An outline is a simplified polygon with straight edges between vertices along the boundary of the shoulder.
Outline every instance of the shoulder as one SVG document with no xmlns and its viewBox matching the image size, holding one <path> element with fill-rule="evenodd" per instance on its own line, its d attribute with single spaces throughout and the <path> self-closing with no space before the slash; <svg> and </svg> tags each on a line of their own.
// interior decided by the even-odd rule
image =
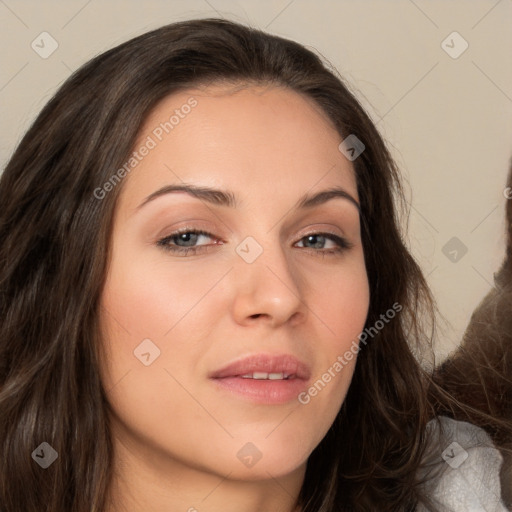
<svg viewBox="0 0 512 512">
<path fill-rule="evenodd" d="M 459 421 L 443 416 L 438 416 L 427 424 L 428 447 L 422 469 L 423 476 L 428 475 L 429 479 L 425 482 L 424 487 L 429 498 L 444 512 L 466 512 L 471 511 L 508 512 L 501 498 L 500 471 L 503 460 L 502 455 L 484 430 L 470 423 Z M 420 505 L 416 512 L 423 512 L 429 510 Z"/>
</svg>

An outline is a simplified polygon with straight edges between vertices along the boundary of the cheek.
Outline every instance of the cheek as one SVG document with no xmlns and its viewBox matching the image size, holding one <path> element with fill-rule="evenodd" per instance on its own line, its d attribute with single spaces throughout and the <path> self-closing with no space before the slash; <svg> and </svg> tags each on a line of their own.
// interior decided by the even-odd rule
<svg viewBox="0 0 512 512">
<path fill-rule="evenodd" d="M 134 254 L 132 258 L 118 258 L 107 282 L 104 293 L 104 305 L 134 340 L 146 338 L 162 339 L 176 328 L 187 322 L 187 316 L 196 308 L 202 308 L 201 301 L 218 279 L 217 274 L 197 272 L 197 266 L 193 267 L 183 262 L 183 266 L 175 262 L 171 264 L 161 257 L 142 257 Z"/>
<path fill-rule="evenodd" d="M 369 297 L 368 284 L 366 279 L 357 279 L 351 278 L 346 280 L 338 286 L 334 283 L 330 283 L 329 288 L 330 292 L 317 297 L 316 303 L 319 313 L 319 320 L 323 321 L 335 340 L 346 340 L 347 335 L 359 334 L 363 328 L 368 313 L 369 301 Z"/>
<path fill-rule="evenodd" d="M 188 368 L 193 365 L 194 353 L 190 344 L 180 342 L 180 340 L 190 340 L 201 327 L 193 320 L 194 314 L 202 306 L 201 299 L 214 284 L 214 277 L 206 278 L 199 273 L 182 272 L 174 266 L 172 270 L 165 260 L 130 251 L 125 244 L 122 250 L 114 251 L 111 268 L 102 294 L 101 325 L 105 348 L 108 352 L 104 360 L 103 372 L 106 388 L 116 385 L 129 371 L 131 380 L 140 377 L 141 385 L 136 388 L 149 397 L 151 389 L 162 389 L 162 382 L 158 382 L 156 368 L 162 373 L 164 368 L 173 369 L 178 363 Z M 144 357 L 154 362 L 146 367 L 143 361 Z M 168 385 L 169 375 L 164 372 L 163 379 Z M 168 347 L 170 341 L 174 341 L 172 351 Z"/>
<path fill-rule="evenodd" d="M 368 314 L 370 295 L 368 279 L 362 255 L 353 260 L 351 265 L 341 266 L 339 271 L 331 274 L 328 279 L 323 278 L 323 286 L 317 286 L 312 299 L 313 306 L 318 313 L 319 320 L 323 322 L 331 335 L 326 337 L 328 350 L 343 350 L 345 346 L 350 345 L 353 340 L 357 338 L 363 329 Z"/>
<path fill-rule="evenodd" d="M 349 387 L 355 367 L 360 346 L 359 337 L 364 328 L 368 314 L 370 295 L 369 286 L 364 259 L 354 259 L 353 264 L 332 275 L 330 281 L 324 285 L 327 292 L 321 292 L 319 286 L 311 299 L 312 309 L 318 312 L 319 324 L 323 324 L 324 336 L 317 336 L 318 342 L 317 358 L 319 363 L 316 369 L 313 385 L 300 401 L 323 416 L 322 423 L 327 424 L 333 420 L 342 404 Z"/>
</svg>

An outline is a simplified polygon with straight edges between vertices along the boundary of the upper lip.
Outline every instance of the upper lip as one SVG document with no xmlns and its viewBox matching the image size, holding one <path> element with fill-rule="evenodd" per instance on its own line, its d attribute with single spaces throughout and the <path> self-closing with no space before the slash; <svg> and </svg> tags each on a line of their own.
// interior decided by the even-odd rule
<svg viewBox="0 0 512 512">
<path fill-rule="evenodd" d="M 209 375 L 210 378 L 222 378 L 239 376 L 249 374 L 254 372 L 277 373 L 283 373 L 299 379 L 308 380 L 310 376 L 310 369 L 308 365 L 291 354 L 253 354 L 236 360 Z"/>
</svg>

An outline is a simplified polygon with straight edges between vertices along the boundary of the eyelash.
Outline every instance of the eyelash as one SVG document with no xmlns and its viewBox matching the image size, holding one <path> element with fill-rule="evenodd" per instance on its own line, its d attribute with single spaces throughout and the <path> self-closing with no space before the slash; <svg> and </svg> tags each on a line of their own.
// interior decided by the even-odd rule
<svg viewBox="0 0 512 512">
<path fill-rule="evenodd" d="M 189 254 L 196 254 L 204 248 L 208 248 L 210 246 L 201 246 L 184 248 L 176 246 L 170 246 L 168 243 L 181 234 L 188 234 L 203 235 L 211 238 L 215 238 L 211 233 L 201 230 L 184 228 L 171 234 L 157 241 L 156 245 L 169 252 L 185 256 Z M 301 241 L 310 236 L 321 236 L 332 239 L 338 246 L 337 248 L 324 250 L 308 249 L 317 255 L 322 257 L 329 256 L 335 256 L 339 255 L 347 250 L 351 249 L 354 245 L 345 238 L 326 232 L 314 232 L 303 236 L 299 241 Z"/>
</svg>

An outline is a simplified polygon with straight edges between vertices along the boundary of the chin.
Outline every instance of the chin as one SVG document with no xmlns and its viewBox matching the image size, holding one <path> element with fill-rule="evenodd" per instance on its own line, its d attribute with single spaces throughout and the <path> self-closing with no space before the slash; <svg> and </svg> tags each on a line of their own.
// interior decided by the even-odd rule
<svg viewBox="0 0 512 512">
<path fill-rule="evenodd" d="M 231 471 L 229 476 L 230 480 L 255 481 L 269 480 L 271 478 L 282 478 L 297 472 L 305 471 L 305 467 L 307 460 L 292 458 L 285 460 L 273 457 L 265 461 L 261 459 L 253 467 L 246 467 L 242 464 L 233 466 L 232 464 L 230 468 L 226 467 L 226 474 Z"/>
<path fill-rule="evenodd" d="M 286 440 L 294 442 L 287 442 L 278 436 L 274 439 L 262 439 L 257 452 L 254 447 L 258 443 L 246 443 L 234 453 L 237 464 L 234 465 L 236 473 L 241 475 L 245 479 L 256 480 L 267 479 L 271 476 L 277 478 L 302 470 L 306 463 L 311 452 L 305 451 L 304 446 L 308 446 L 308 443 L 302 442 L 299 436 L 290 435 Z"/>
<path fill-rule="evenodd" d="M 223 446 L 214 451 L 209 451 L 207 459 L 195 457 L 187 462 L 200 471 L 211 473 L 225 477 L 229 475 L 229 480 L 252 481 L 259 481 L 282 477 L 305 470 L 305 466 L 309 453 L 304 453 L 304 449 L 295 443 L 292 447 L 286 450 L 277 442 L 268 443 L 264 446 L 256 440 L 254 443 L 236 441 L 230 441 L 230 446 Z M 276 441 L 280 440 L 276 436 Z"/>
</svg>

